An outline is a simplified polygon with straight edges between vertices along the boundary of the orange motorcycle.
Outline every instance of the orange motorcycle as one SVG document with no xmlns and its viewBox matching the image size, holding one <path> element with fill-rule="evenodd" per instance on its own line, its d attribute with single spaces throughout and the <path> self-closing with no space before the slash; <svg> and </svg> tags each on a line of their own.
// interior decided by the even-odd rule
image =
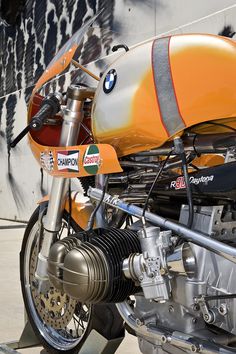
<svg viewBox="0 0 236 354">
<path fill-rule="evenodd" d="M 236 291 L 234 278 L 236 270 L 236 140 L 236 44 L 232 39 L 206 34 L 184 34 L 152 39 L 130 49 L 123 45 L 117 46 L 120 55 L 105 71 L 99 79 L 87 69 L 81 68 L 98 81 L 97 87 L 88 87 L 82 82 L 68 86 L 66 93 L 53 92 L 45 97 L 41 93 L 44 84 L 64 72 L 74 60 L 79 43 L 94 19 L 92 19 L 69 40 L 52 61 L 36 85 L 29 107 L 29 124 L 11 145 L 16 145 L 27 132 L 33 154 L 44 170 L 52 176 L 52 185 L 49 196 L 43 199 L 29 221 L 23 241 L 20 258 L 22 291 L 27 314 L 32 327 L 46 349 L 52 353 L 99 353 L 93 336 L 95 332 L 110 342 L 123 336 L 124 326 L 138 338 L 140 350 L 144 354 L 185 353 L 236 353 Z M 85 194 L 71 189 L 71 179 L 79 179 Z M 113 346 L 105 352 L 112 353 L 117 349 Z"/>
</svg>

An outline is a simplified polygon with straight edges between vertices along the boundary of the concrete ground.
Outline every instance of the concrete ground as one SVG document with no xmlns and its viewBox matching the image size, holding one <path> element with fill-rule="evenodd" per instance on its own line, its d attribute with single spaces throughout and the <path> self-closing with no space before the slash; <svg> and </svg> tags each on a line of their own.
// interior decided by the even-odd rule
<svg viewBox="0 0 236 354">
<path fill-rule="evenodd" d="M 19 339 L 24 327 L 24 307 L 20 289 L 19 266 L 19 255 L 24 229 L 24 225 L 13 223 L 6 221 L 0 220 L 0 344 Z M 127 334 L 116 353 L 119 354 L 136 354 L 140 353 L 136 338 Z M 20 349 L 16 350 L 23 354 L 31 354 L 46 353 L 42 349 L 42 347 L 34 347 L 36 348 Z M 2 353 L 1 348 L 0 353 Z"/>
</svg>

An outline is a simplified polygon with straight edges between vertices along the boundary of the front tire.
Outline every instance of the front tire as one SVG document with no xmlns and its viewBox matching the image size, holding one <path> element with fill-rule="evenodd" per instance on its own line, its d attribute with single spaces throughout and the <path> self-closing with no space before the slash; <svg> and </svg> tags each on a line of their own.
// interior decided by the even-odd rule
<svg viewBox="0 0 236 354">
<path fill-rule="evenodd" d="M 124 336 L 124 329 L 123 322 L 114 304 L 88 305 L 77 302 L 66 295 L 51 287 L 48 293 L 44 295 L 37 293 L 36 282 L 34 277 L 39 249 L 39 231 L 38 226 L 39 208 L 37 208 L 30 219 L 24 234 L 20 256 L 20 268 L 21 286 L 26 312 L 30 323 L 36 335 L 46 350 L 51 353 L 64 353 L 69 354 L 78 353 L 92 329 L 94 329 L 108 339 L 112 339 Z M 67 228 L 68 213 L 64 211 L 62 224 L 67 237 Z M 82 231 L 72 219 L 70 225 L 73 232 Z M 64 233 L 62 229 L 60 235 Z"/>
</svg>

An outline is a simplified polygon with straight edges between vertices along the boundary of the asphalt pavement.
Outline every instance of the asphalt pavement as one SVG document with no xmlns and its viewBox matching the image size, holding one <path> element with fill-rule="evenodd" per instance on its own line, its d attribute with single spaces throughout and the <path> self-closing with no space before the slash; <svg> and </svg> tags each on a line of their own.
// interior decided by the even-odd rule
<svg viewBox="0 0 236 354">
<path fill-rule="evenodd" d="M 20 287 L 19 264 L 19 254 L 24 231 L 24 225 L 8 221 L 0 220 L 0 317 L 0 353 L 4 353 L 4 347 L 2 343 L 17 341 L 21 336 L 24 325 L 24 307 Z M 140 354 L 136 337 L 127 334 L 116 352 L 118 354 Z M 35 348 L 21 349 L 16 350 L 18 353 L 27 354 L 31 354 L 46 353 L 42 347 L 33 347 Z"/>
</svg>

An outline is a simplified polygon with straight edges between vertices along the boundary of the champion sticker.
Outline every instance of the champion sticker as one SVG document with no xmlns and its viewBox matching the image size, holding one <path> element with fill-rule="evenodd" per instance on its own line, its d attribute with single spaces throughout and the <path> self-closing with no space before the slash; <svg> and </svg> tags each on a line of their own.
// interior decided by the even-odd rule
<svg viewBox="0 0 236 354">
<path fill-rule="evenodd" d="M 40 155 L 40 162 L 42 166 L 45 170 L 49 171 L 49 172 L 53 170 L 54 164 L 54 160 L 52 151 L 48 151 L 50 152 L 41 152 Z"/>
<path fill-rule="evenodd" d="M 116 70 L 115 69 L 111 69 L 106 75 L 106 76 L 103 83 L 103 88 L 104 92 L 108 94 L 109 93 L 112 91 L 116 84 L 117 76 Z"/>
<path fill-rule="evenodd" d="M 70 151 L 58 151 L 57 154 L 57 166 L 59 171 L 66 172 L 78 172 L 79 170 L 79 152 L 77 149 L 76 151 L 72 150 Z"/>
<path fill-rule="evenodd" d="M 90 145 L 86 150 L 83 160 L 83 166 L 86 172 L 90 174 L 95 174 L 97 173 L 101 163 L 101 160 L 99 150 L 97 146 L 95 145 Z"/>
</svg>

